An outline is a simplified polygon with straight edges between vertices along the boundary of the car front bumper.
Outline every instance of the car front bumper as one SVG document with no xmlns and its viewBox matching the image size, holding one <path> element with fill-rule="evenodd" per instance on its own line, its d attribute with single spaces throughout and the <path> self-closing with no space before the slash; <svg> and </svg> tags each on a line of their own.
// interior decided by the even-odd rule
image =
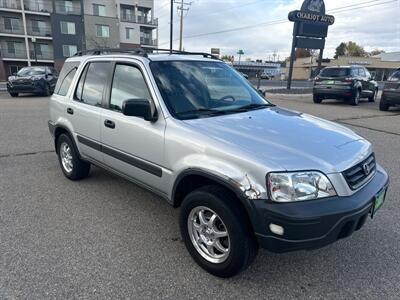
<svg viewBox="0 0 400 300">
<path fill-rule="evenodd" d="M 31 83 L 19 84 L 12 84 L 8 82 L 7 85 L 7 91 L 10 93 L 42 93 L 45 91 L 45 87 L 43 83 L 40 81 L 36 82 L 32 81 Z"/>
<path fill-rule="evenodd" d="M 347 197 L 337 197 L 294 203 L 273 203 L 270 201 L 254 201 L 255 209 L 257 216 L 257 220 L 254 225 L 258 241 L 261 247 L 276 253 L 300 250 L 310 250 L 320 248 L 333 243 L 338 240 L 349 236 L 362 227 L 370 214 L 377 194 L 388 187 L 389 183 L 389 178 L 386 172 L 379 165 L 376 174 L 368 184 L 351 196 Z M 269 228 L 270 224 L 274 224 L 280 226 L 284 229 L 284 234 L 280 236 L 271 232 Z"/>
</svg>

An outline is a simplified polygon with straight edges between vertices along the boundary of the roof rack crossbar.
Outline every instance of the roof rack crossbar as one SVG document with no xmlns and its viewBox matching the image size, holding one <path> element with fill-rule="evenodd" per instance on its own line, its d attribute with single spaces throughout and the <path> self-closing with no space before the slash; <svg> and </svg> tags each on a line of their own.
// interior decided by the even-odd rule
<svg viewBox="0 0 400 300">
<path fill-rule="evenodd" d="M 77 52 L 74 56 L 82 56 L 86 54 L 95 55 L 100 55 L 114 53 L 119 53 L 136 55 L 146 57 L 148 56 L 147 51 L 141 48 L 124 49 L 116 48 L 98 48 L 96 49 L 91 49 Z"/>
<path fill-rule="evenodd" d="M 164 49 L 159 49 L 155 48 L 157 49 L 152 49 L 153 51 L 158 52 L 164 52 L 174 54 L 189 55 L 202 56 L 205 58 L 209 58 L 213 59 L 220 60 L 218 57 L 212 54 L 203 52 L 192 52 L 176 50 Z"/>
</svg>

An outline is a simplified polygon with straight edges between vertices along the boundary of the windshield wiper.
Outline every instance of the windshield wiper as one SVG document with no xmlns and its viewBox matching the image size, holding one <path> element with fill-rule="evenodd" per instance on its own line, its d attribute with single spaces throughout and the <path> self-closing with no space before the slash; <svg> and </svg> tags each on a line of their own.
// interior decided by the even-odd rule
<svg viewBox="0 0 400 300">
<path fill-rule="evenodd" d="M 276 105 L 272 104 L 265 104 L 267 103 L 261 104 L 257 104 L 253 103 L 241 107 L 230 110 L 230 111 L 241 112 L 252 110 L 260 109 L 269 107 L 273 107 Z"/>
<path fill-rule="evenodd" d="M 200 109 L 192 110 L 176 113 L 179 115 L 191 115 L 196 114 L 207 115 L 224 114 L 225 112 L 220 110 L 212 109 L 202 108 Z"/>
</svg>

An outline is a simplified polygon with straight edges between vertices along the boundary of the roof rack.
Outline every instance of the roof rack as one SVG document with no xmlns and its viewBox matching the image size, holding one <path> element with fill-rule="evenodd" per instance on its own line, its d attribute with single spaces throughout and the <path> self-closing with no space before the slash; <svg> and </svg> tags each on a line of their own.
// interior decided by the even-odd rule
<svg viewBox="0 0 400 300">
<path fill-rule="evenodd" d="M 152 48 L 148 49 L 138 48 L 127 49 L 115 48 L 99 48 L 97 49 L 93 49 L 81 51 L 77 52 L 74 56 L 93 55 L 102 55 L 115 53 L 126 54 L 136 55 L 148 58 L 148 54 L 154 54 L 162 52 L 162 53 L 171 54 L 189 55 L 200 56 L 217 60 L 221 60 L 216 56 L 210 53 L 196 52 L 191 52 L 175 50 L 165 49 Z"/>
<path fill-rule="evenodd" d="M 81 51 L 77 52 L 74 56 L 93 55 L 101 55 L 115 53 L 119 53 L 136 55 L 140 56 L 147 57 L 147 51 L 142 48 L 125 49 L 115 48 L 100 48 L 96 49 L 93 49 Z"/>
</svg>

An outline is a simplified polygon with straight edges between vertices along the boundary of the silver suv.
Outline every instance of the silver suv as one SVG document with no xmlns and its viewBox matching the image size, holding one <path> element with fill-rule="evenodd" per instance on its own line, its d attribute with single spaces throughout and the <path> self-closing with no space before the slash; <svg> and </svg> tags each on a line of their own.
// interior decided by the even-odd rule
<svg viewBox="0 0 400 300">
<path fill-rule="evenodd" d="M 312 116 L 277 107 L 266 100 L 234 69 L 208 54 L 182 52 L 147 54 L 140 49 L 131 51 L 113 50 L 100 50 L 81 53 L 67 60 L 63 68 L 50 104 L 50 118 L 49 125 L 62 171 L 68 179 L 78 180 L 88 176 L 91 163 L 102 167 L 150 190 L 164 198 L 174 207 L 180 207 L 180 226 L 182 237 L 190 254 L 199 265 L 212 274 L 222 277 L 232 276 L 248 267 L 254 259 L 260 246 L 274 252 L 284 252 L 303 249 L 315 249 L 349 236 L 362 227 L 369 216 L 373 217 L 384 201 L 389 181 L 387 174 L 377 163 L 370 143 L 347 128 Z"/>
</svg>

